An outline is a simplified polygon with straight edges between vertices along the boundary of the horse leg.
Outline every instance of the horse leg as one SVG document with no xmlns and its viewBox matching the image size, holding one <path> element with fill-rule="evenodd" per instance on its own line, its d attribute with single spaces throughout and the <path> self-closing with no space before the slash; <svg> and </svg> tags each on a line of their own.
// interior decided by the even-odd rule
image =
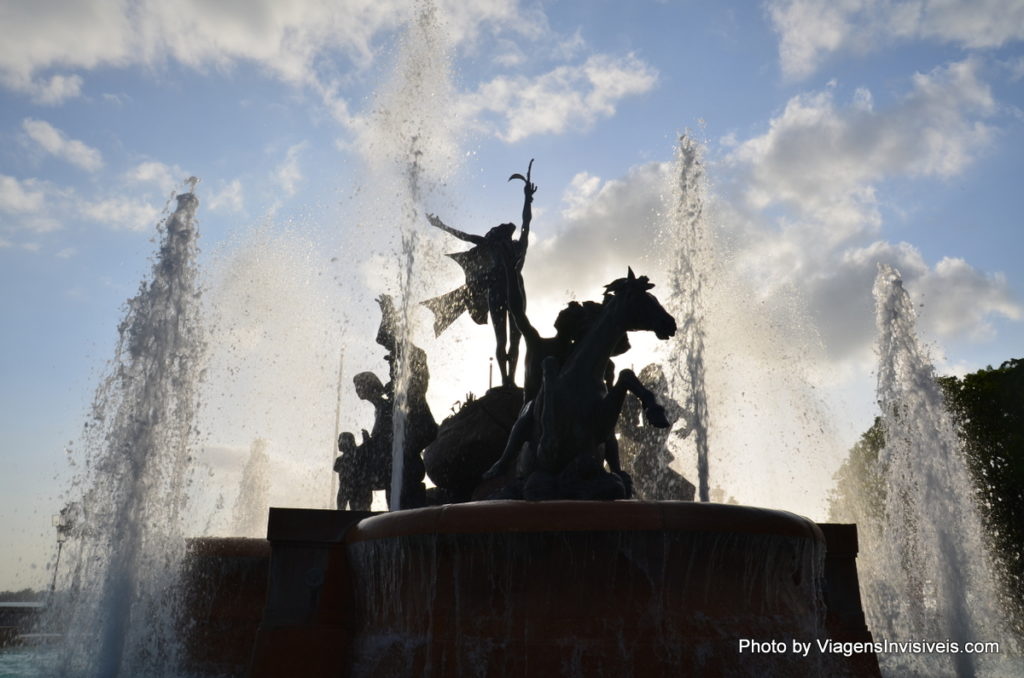
<svg viewBox="0 0 1024 678">
<path fill-rule="evenodd" d="M 507 472 L 509 465 L 516 460 L 523 445 L 528 442 L 533 420 L 534 401 L 530 401 L 522 409 L 511 430 L 501 458 L 496 462 L 482 475 L 482 480 L 489 480 L 503 475 Z"/>
<path fill-rule="evenodd" d="M 535 417 L 540 423 L 540 429 L 536 450 L 536 461 L 541 467 L 554 472 L 560 467 L 559 460 L 559 431 L 558 400 L 556 392 L 559 369 L 559 363 L 556 358 L 549 356 L 542 361 L 542 382 L 536 405 Z M 565 426 L 569 422 L 560 422 Z"/>
<path fill-rule="evenodd" d="M 664 408 L 659 404 L 654 393 L 645 387 L 640 381 L 632 370 L 626 369 L 619 372 L 618 379 L 615 386 L 622 386 L 624 390 L 628 390 L 639 398 L 643 406 L 646 419 L 653 426 L 657 428 L 670 428 L 671 424 L 667 419 Z"/>
<path fill-rule="evenodd" d="M 606 439 L 604 444 L 605 458 L 612 473 L 620 478 L 623 484 L 625 491 L 625 498 L 630 499 L 634 497 L 632 477 L 625 471 L 621 467 L 619 448 L 619 443 L 613 431 Z"/>
<path fill-rule="evenodd" d="M 621 466 L 618 441 L 615 436 L 615 427 L 622 408 L 627 390 L 624 381 L 620 378 L 609 391 L 598 407 L 596 420 L 594 424 L 598 431 L 598 439 L 603 439 L 604 453 L 604 459 L 612 473 L 621 479 L 626 491 L 626 498 L 632 498 L 632 480 L 628 474 L 622 470 Z"/>
</svg>

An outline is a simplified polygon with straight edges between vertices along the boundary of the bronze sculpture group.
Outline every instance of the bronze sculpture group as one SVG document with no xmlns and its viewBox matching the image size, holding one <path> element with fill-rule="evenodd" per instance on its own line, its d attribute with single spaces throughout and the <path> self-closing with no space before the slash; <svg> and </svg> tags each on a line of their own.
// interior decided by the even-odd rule
<svg viewBox="0 0 1024 678">
<path fill-rule="evenodd" d="M 437 427 L 425 398 L 429 380 L 425 351 L 410 343 L 396 341 L 393 302 L 385 295 L 378 299 L 383 314 L 376 342 L 389 350 L 390 380 L 385 386 L 370 372 L 362 372 L 354 378 L 357 395 L 375 406 L 375 424 L 358 446 L 352 433 L 341 434 L 335 470 L 340 476 L 338 508 L 369 509 L 373 490 L 386 490 L 389 507 L 413 508 L 427 504 L 493 498 L 540 500 L 555 499 L 692 498 L 692 485 L 666 466 L 671 458 L 664 448 L 665 436 L 644 434 L 651 427 L 667 432 L 682 412 L 667 396 L 663 378 L 655 386 L 672 409 L 668 414 L 653 391 L 628 368 L 615 373 L 611 358 L 628 350 L 628 331 L 651 331 L 662 341 L 674 336 L 677 323 L 650 292 L 654 285 L 629 269 L 627 275 L 606 285 L 602 302 L 571 302 L 557 315 L 554 337 L 542 337 L 527 317 L 522 271 L 527 251 L 534 193 L 531 159 L 527 174 L 509 177 L 525 182 L 520 238 L 514 240 L 515 224 L 500 224 L 479 237 L 448 226 L 435 215 L 426 215 L 430 224 L 474 245 L 470 250 L 449 255 L 464 269 L 466 283 L 453 291 L 421 303 L 433 311 L 435 335 L 439 335 L 465 311 L 479 325 L 492 321 L 501 384 Z M 403 432 L 401 492 L 397 505 L 391 493 L 396 365 L 405 364 L 409 375 L 398 429 Z M 616 428 L 625 406 L 626 416 L 621 428 L 628 469 L 646 474 L 637 485 L 622 464 Z M 525 341 L 524 386 L 521 390 L 514 383 L 521 339 Z M 668 482 L 655 483 L 645 476 L 651 468 L 667 472 Z M 423 481 L 426 472 L 438 486 L 427 492 Z"/>
</svg>

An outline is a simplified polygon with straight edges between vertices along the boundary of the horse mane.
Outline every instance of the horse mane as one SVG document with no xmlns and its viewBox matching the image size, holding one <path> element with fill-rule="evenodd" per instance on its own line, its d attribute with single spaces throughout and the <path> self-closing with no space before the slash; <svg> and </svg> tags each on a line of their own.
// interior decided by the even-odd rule
<svg viewBox="0 0 1024 678">
<path fill-rule="evenodd" d="M 646 291 L 652 289 L 655 285 L 649 282 L 648 276 L 642 276 L 636 277 L 631 268 L 628 268 L 628 276 L 614 280 L 605 286 L 604 296 L 606 301 L 611 296 L 630 289 L 636 289 L 639 291 Z"/>
</svg>

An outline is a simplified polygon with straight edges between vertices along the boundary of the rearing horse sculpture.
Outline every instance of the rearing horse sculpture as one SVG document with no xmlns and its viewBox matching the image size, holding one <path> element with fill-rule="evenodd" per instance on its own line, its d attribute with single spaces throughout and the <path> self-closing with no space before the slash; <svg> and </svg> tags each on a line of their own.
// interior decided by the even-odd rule
<svg viewBox="0 0 1024 678">
<path fill-rule="evenodd" d="M 645 275 L 637 278 L 630 268 L 627 277 L 616 280 L 606 286 L 603 313 L 562 366 L 556 358 L 546 358 L 543 364 L 543 382 L 532 412 L 532 425 L 520 428 L 529 432 L 527 440 L 509 442 L 521 446 L 517 475 L 525 480 L 523 496 L 528 499 L 573 498 L 613 499 L 627 497 L 629 480 L 620 468 L 614 430 L 627 391 L 649 394 L 643 405 L 650 424 L 661 427 L 669 426 L 661 407 L 630 369 L 621 370 L 611 390 L 607 388 L 604 377 L 610 355 L 628 331 L 653 331 L 659 339 L 666 340 L 676 333 L 676 321 L 649 291 L 653 286 Z M 604 472 L 603 462 L 607 462 L 612 474 Z"/>
</svg>

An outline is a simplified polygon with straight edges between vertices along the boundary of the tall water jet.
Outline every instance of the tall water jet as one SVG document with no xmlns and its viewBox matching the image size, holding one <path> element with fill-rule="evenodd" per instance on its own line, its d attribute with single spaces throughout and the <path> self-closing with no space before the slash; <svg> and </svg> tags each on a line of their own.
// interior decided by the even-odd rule
<svg viewBox="0 0 1024 678">
<path fill-rule="evenodd" d="M 334 432 L 338 365 L 337 316 L 328 305 L 333 286 L 322 273 L 324 255 L 314 238 L 299 225 L 266 222 L 240 230 L 208 255 L 202 271 L 204 323 L 210 348 L 205 363 L 205 377 L 200 396 L 203 404 L 199 422 L 205 441 L 197 463 L 208 468 L 208 473 L 197 473 L 191 496 L 196 506 L 205 509 L 204 522 L 192 526 L 201 534 L 262 536 L 265 529 L 265 509 L 270 505 L 302 505 L 325 500 L 330 482 L 325 448 L 338 438 Z M 231 498 L 241 479 L 255 440 L 265 439 L 266 471 L 272 480 L 265 493 L 258 532 L 234 531 Z M 256 496 L 251 495 L 244 500 L 254 505 Z M 259 493 L 258 484 L 249 490 Z"/>
<path fill-rule="evenodd" d="M 175 590 L 184 549 L 182 529 L 195 432 L 198 388 L 204 349 L 197 282 L 195 213 L 199 202 L 192 191 L 198 180 L 192 178 L 190 191 L 177 197 L 177 209 L 159 226 L 160 244 L 149 280 L 144 280 L 137 295 L 128 301 L 113 360 L 95 395 L 85 434 L 85 477 L 75 481 L 83 491 L 80 501 L 83 517 L 71 590 L 71 610 L 62 613 L 68 623 L 69 641 L 63 652 L 61 675 L 119 676 L 160 675 L 174 672 L 180 658 L 176 630 Z"/>
<path fill-rule="evenodd" d="M 407 396 L 411 373 L 409 361 L 414 291 L 420 286 L 416 276 L 425 274 L 422 266 L 415 267 L 421 247 L 419 235 L 424 223 L 422 203 L 432 181 L 447 174 L 454 166 L 453 122 L 443 102 L 452 101 L 448 44 L 436 6 L 430 0 L 422 0 L 401 39 L 398 58 L 391 79 L 378 90 L 373 113 L 363 139 L 365 156 L 371 164 L 374 175 L 377 219 L 384 223 L 397 224 L 401 251 L 397 273 L 397 302 L 394 319 L 396 364 L 392 365 L 393 415 L 391 509 L 400 508 L 408 408 Z"/>
<path fill-rule="evenodd" d="M 671 222 L 677 248 L 671 270 L 671 281 L 675 315 L 679 320 L 679 329 L 671 356 L 673 392 L 685 394 L 685 405 L 697 456 L 699 501 L 710 501 L 708 432 L 710 421 L 705 384 L 705 289 L 709 279 L 711 260 L 711 235 L 704 211 L 705 177 L 698 143 L 685 134 L 680 139 L 676 153 L 677 181 L 673 184 Z"/>
<path fill-rule="evenodd" d="M 970 479 L 957 433 L 928 355 L 916 336 L 914 307 L 897 270 L 880 263 L 874 289 L 878 334 L 878 394 L 884 443 L 878 459 L 878 477 L 883 478 L 884 493 L 882 523 L 875 544 L 865 545 L 864 552 L 869 564 L 865 579 L 869 624 L 879 637 L 895 640 L 948 640 L 958 644 L 961 652 L 948 654 L 891 654 L 881 657 L 884 672 L 891 676 L 1006 675 L 1007 666 L 997 666 L 997 657 L 981 658 L 964 651 L 966 642 L 1000 641 L 1003 653 L 1011 649 L 1001 626 L 993 574 Z"/>
<path fill-rule="evenodd" d="M 243 468 L 237 496 L 233 508 L 231 535 L 246 537 L 261 537 L 265 532 L 266 512 L 269 507 L 268 497 L 270 488 L 269 460 L 266 450 L 268 441 L 258 438 L 252 443 L 248 460 Z"/>
</svg>

